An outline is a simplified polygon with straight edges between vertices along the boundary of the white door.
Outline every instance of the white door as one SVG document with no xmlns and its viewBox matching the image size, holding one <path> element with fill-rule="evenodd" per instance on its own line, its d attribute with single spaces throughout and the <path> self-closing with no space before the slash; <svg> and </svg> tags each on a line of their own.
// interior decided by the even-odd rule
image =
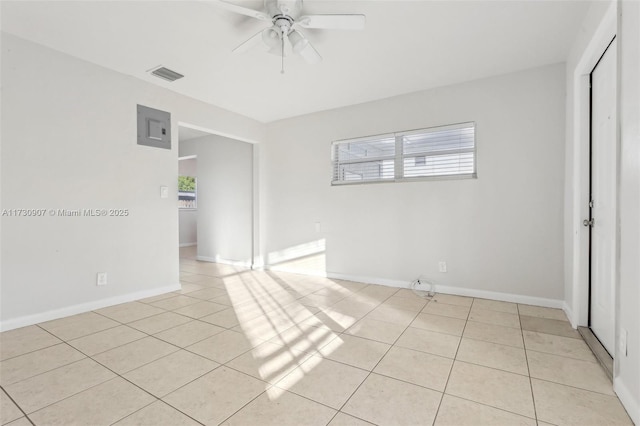
<svg viewBox="0 0 640 426">
<path fill-rule="evenodd" d="M 593 332 L 610 354 L 613 356 L 615 337 L 614 322 L 615 306 L 614 301 L 616 241 L 616 77 L 616 42 L 614 39 L 591 74 L 591 215 L 590 242 L 591 246 L 590 263 L 590 326 Z"/>
</svg>

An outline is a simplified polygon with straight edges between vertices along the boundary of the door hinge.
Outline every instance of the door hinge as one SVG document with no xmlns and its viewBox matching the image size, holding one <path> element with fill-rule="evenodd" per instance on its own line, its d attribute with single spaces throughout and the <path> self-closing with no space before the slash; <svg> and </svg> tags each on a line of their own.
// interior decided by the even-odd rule
<svg viewBox="0 0 640 426">
<path fill-rule="evenodd" d="M 593 208 L 594 207 L 594 203 L 592 199 L 589 203 L 589 208 Z"/>
</svg>

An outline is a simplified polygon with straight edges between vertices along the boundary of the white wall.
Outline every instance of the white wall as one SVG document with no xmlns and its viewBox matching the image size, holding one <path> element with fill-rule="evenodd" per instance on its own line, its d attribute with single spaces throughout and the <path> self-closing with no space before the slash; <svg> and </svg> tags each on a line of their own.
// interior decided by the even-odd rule
<svg viewBox="0 0 640 426">
<path fill-rule="evenodd" d="M 197 158 L 185 158 L 179 159 L 178 166 L 178 172 L 180 176 L 186 176 L 197 177 Z"/>
<path fill-rule="evenodd" d="M 3 33 L 2 38 L 2 125 L 1 192 L 3 209 L 98 208 L 129 209 L 129 217 L 54 217 L 26 218 L 2 217 L 1 272 L 1 328 L 8 329 L 178 287 L 177 147 L 178 121 L 188 122 L 247 140 L 260 141 L 264 135 L 264 125 L 254 121 L 138 80 Z M 173 150 L 164 150 L 136 145 L 136 103 L 172 112 Z M 109 285 L 98 288 L 95 284 L 97 272 L 108 272 Z M 169 199 L 161 199 L 159 193 L 162 185 L 170 188 Z"/>
<path fill-rule="evenodd" d="M 443 291 L 489 295 L 558 306 L 563 298 L 563 257 L 562 240 L 563 218 L 564 112 L 564 66 L 560 64 L 531 70 L 280 121 L 268 126 L 267 143 L 261 145 L 261 208 L 265 261 L 278 260 L 276 268 L 321 273 L 323 268 L 332 276 L 344 276 L 404 286 L 423 273 L 446 287 Z M 331 187 L 330 145 L 333 140 L 462 122 L 476 121 L 478 179 L 372 184 Z M 326 247 L 322 261 L 303 262 L 322 249 L 324 243 Z M 439 260 L 448 262 L 448 274 L 436 272 Z M 281 262 L 288 258 L 298 258 L 297 262 Z"/>
<path fill-rule="evenodd" d="M 198 161 L 198 222 L 197 235 L 199 260 L 251 265 L 252 261 L 253 159 L 252 144 L 213 135 L 181 142 L 179 150 L 181 156 L 197 155 Z"/>
<path fill-rule="evenodd" d="M 636 1 L 623 1 L 619 3 L 620 9 L 619 31 L 620 85 L 620 180 L 619 204 L 620 230 L 620 257 L 617 317 L 618 330 L 626 330 L 628 334 L 628 346 L 626 355 L 618 350 L 614 370 L 614 388 L 636 424 L 640 424 L 640 250 L 640 3 Z"/>
<path fill-rule="evenodd" d="M 179 209 L 179 243 L 180 247 L 197 245 L 197 225 L 198 209 Z"/>
<path fill-rule="evenodd" d="M 197 244 L 197 209 L 179 209 L 179 242 L 181 247 Z M 197 158 L 179 159 L 178 174 L 181 176 L 186 176 L 197 177 Z"/>
</svg>

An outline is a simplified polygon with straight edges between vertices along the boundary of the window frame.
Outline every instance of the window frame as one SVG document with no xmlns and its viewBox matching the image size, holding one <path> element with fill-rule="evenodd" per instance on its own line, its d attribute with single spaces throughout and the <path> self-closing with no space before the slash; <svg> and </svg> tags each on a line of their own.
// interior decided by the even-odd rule
<svg viewBox="0 0 640 426">
<path fill-rule="evenodd" d="M 459 123 L 429 127 L 420 129 L 402 131 L 334 141 L 331 144 L 331 185 L 334 186 L 379 183 L 408 182 L 440 180 L 477 179 L 477 143 L 476 132 L 477 126 L 475 121 L 468 121 Z M 472 153 L 473 163 L 473 171 L 469 173 L 461 173 L 415 176 L 405 177 L 404 162 L 406 158 L 415 158 L 419 157 L 428 158 L 443 155 L 443 151 L 436 151 L 432 154 L 426 153 L 417 153 L 405 154 L 403 144 L 403 138 L 408 135 L 469 128 L 473 128 L 473 149 L 457 149 L 457 154 L 468 152 Z M 342 144 L 388 138 L 392 136 L 395 140 L 394 156 L 386 156 L 357 159 L 349 161 L 337 162 L 337 148 Z M 336 169 L 345 164 L 352 164 L 370 162 L 377 160 L 394 160 L 394 177 L 374 179 L 348 181 L 344 180 L 334 180 L 336 176 Z"/>
</svg>

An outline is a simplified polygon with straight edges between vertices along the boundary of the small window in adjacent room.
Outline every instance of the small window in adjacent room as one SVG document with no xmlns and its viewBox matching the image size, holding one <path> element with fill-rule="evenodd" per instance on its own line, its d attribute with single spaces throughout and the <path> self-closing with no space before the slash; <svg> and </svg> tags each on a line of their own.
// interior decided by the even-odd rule
<svg viewBox="0 0 640 426">
<path fill-rule="evenodd" d="M 476 168 L 475 122 L 464 123 L 348 140 L 337 141 L 332 144 L 333 184 L 341 184 L 371 182 L 406 181 L 431 178 L 476 178 Z"/>
<path fill-rule="evenodd" d="M 179 208 L 184 209 L 193 209 L 197 208 L 197 203 L 196 178 L 191 176 L 178 176 L 178 202 Z"/>
</svg>

